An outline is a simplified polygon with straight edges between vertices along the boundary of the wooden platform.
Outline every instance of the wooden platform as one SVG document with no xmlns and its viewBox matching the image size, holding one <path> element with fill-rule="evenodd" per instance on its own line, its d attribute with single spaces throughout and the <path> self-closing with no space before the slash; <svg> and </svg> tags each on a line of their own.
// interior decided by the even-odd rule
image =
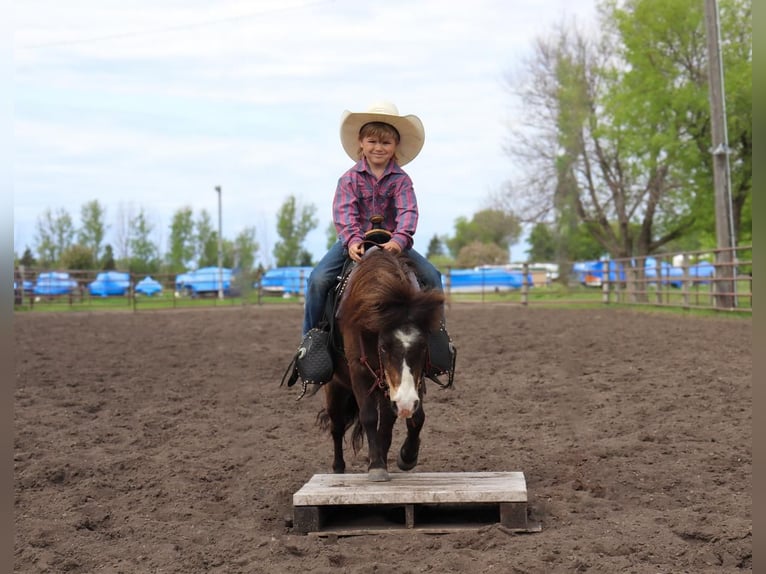
<svg viewBox="0 0 766 574">
<path fill-rule="evenodd" d="M 393 472 L 389 482 L 370 482 L 365 474 L 316 474 L 293 495 L 294 529 L 299 533 L 336 534 L 358 534 L 382 532 L 416 530 L 436 533 L 462 529 L 471 529 L 497 523 L 508 529 L 521 532 L 538 531 L 539 527 L 528 523 L 526 482 L 522 472 L 430 473 L 401 473 Z"/>
</svg>

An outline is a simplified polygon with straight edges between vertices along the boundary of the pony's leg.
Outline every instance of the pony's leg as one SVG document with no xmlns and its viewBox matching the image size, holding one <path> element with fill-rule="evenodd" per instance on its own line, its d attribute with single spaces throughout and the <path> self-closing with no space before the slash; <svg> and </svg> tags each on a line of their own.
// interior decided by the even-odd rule
<svg viewBox="0 0 766 574">
<path fill-rule="evenodd" d="M 347 391 L 335 383 L 330 383 L 325 386 L 326 409 L 330 424 L 330 431 L 333 442 L 334 452 L 332 468 L 334 473 L 344 473 L 346 467 L 343 452 L 343 440 L 346 428 L 346 422 L 347 416 L 346 409 L 347 401 L 352 400 Z"/>
<path fill-rule="evenodd" d="M 386 405 L 379 405 L 379 398 L 376 396 L 367 398 L 360 409 L 360 419 L 366 434 L 368 445 L 369 460 L 368 475 L 369 480 L 378 482 L 389 481 L 389 476 L 387 470 L 387 462 L 386 458 L 388 447 L 384 448 L 385 444 L 381 440 L 381 432 L 379 432 L 379 427 L 383 428 L 383 420 L 380 419 L 386 411 Z M 390 448 L 390 435 L 387 442 Z"/>
<path fill-rule="evenodd" d="M 416 410 L 412 417 L 406 420 L 407 435 L 400 449 L 397 461 L 397 466 L 402 470 L 407 471 L 412 469 L 417 465 L 419 452 L 420 442 L 419 436 L 425 421 L 425 416 L 422 398 L 421 399 L 420 407 Z"/>
<path fill-rule="evenodd" d="M 382 460 L 385 462 L 387 468 L 388 455 L 392 441 L 393 428 L 396 421 L 396 415 L 387 397 L 380 400 L 379 413 L 380 419 L 378 425 L 378 438 Z"/>
</svg>

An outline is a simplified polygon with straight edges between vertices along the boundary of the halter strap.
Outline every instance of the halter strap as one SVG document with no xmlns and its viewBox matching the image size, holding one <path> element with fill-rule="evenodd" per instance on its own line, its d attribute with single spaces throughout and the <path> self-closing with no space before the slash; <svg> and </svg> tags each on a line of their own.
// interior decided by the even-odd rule
<svg viewBox="0 0 766 574">
<path fill-rule="evenodd" d="M 375 380 L 372 386 L 371 386 L 368 394 L 372 394 L 376 387 L 381 389 L 387 397 L 389 393 L 389 387 L 385 379 L 385 372 L 382 365 L 383 365 L 379 344 L 377 347 L 379 363 L 379 370 L 377 371 L 373 369 L 368 360 L 366 354 L 361 334 L 360 332 L 359 337 L 360 356 L 359 360 L 362 365 L 364 365 L 373 376 Z"/>
</svg>

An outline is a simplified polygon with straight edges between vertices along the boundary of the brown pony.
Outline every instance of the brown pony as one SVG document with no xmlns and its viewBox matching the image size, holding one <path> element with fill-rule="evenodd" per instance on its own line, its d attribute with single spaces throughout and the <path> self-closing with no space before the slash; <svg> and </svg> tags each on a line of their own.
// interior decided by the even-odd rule
<svg viewBox="0 0 766 574">
<path fill-rule="evenodd" d="M 387 458 L 391 444 L 393 427 L 398 417 L 406 420 L 407 436 L 399 451 L 397 466 L 403 470 L 410 470 L 417 465 L 420 442 L 419 436 L 425 420 L 423 405 L 424 381 L 429 333 L 439 327 L 445 295 L 435 290 L 421 290 L 406 256 L 393 254 L 373 247 L 351 272 L 338 309 L 337 324 L 342 338 L 343 356 L 336 356 L 334 378 L 324 386 L 325 407 L 318 417 L 322 426 L 329 429 L 334 445 L 333 472 L 344 473 L 343 440 L 346 431 L 353 423 L 352 445 L 356 453 L 366 435 L 369 454 L 368 478 L 373 481 L 388 481 Z"/>
</svg>

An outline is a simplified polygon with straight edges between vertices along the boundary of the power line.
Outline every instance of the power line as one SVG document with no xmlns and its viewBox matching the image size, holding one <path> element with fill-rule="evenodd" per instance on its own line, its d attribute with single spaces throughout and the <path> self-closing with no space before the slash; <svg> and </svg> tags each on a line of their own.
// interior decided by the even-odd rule
<svg viewBox="0 0 766 574">
<path fill-rule="evenodd" d="M 283 6 L 220 19 L 212 19 L 145 30 L 137 30 L 79 39 L 55 41 L 16 47 L 15 49 L 20 51 L 91 43 L 144 36 L 191 29 L 212 25 L 234 22 L 241 20 L 258 18 L 262 16 L 317 6 L 333 2 L 336 0 L 314 0 L 316 1 L 290 6 Z"/>
</svg>

